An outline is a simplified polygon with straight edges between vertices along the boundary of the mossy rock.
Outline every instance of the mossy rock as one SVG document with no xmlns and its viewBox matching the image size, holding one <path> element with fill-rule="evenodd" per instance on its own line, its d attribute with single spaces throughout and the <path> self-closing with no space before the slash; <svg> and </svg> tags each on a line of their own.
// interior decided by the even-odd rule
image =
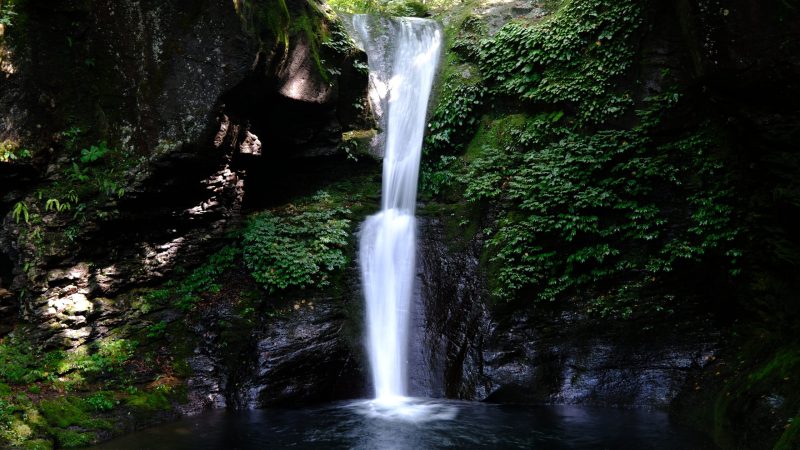
<svg viewBox="0 0 800 450">
<path fill-rule="evenodd" d="M 96 440 L 96 434 L 89 432 L 83 432 L 71 430 L 65 430 L 57 429 L 52 431 L 60 448 L 75 448 L 87 446 Z"/>
<path fill-rule="evenodd" d="M 27 450 L 53 450 L 53 442 L 49 440 L 41 439 L 35 439 L 33 440 L 27 441 L 23 444 L 22 444 L 21 448 Z"/>
<path fill-rule="evenodd" d="M 86 404 L 82 399 L 74 397 L 62 397 L 54 399 L 42 401 L 39 405 L 39 409 L 47 422 L 51 425 L 60 428 L 66 428 L 72 426 L 83 426 L 92 419 L 87 412 Z"/>
<path fill-rule="evenodd" d="M 342 141 L 339 147 L 346 154 L 348 158 L 357 161 L 360 157 L 365 156 L 374 159 L 378 159 L 371 151 L 371 143 L 377 134 L 376 130 L 372 129 L 368 130 L 356 130 L 342 133 Z"/>
<path fill-rule="evenodd" d="M 165 393 L 156 391 L 151 392 L 138 392 L 133 394 L 126 399 L 126 405 L 139 409 L 148 411 L 169 410 L 173 406 Z"/>
<path fill-rule="evenodd" d="M 775 446 L 773 450 L 790 450 L 800 448 L 800 414 L 799 416 L 794 417 Z"/>
</svg>

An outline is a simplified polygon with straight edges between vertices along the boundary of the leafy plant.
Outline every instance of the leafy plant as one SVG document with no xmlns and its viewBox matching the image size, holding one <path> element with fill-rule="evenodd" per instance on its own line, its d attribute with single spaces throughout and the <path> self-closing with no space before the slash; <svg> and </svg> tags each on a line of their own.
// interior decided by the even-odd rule
<svg viewBox="0 0 800 450">
<path fill-rule="evenodd" d="M 425 153 L 434 154 L 452 153 L 460 151 L 474 133 L 478 125 L 480 113 L 485 102 L 487 92 L 485 86 L 479 82 L 466 84 L 460 74 L 452 74 L 444 84 L 442 97 L 433 112 L 428 125 L 429 130 L 425 142 Z"/>
<path fill-rule="evenodd" d="M 22 159 L 32 158 L 32 153 L 29 149 L 21 148 L 17 142 L 9 140 L 0 142 L 0 162 L 9 162 Z"/>
<path fill-rule="evenodd" d="M 9 27 L 12 25 L 14 17 L 18 14 L 13 10 L 14 2 L 5 2 L 2 4 L 0 4 L 0 25 L 3 25 L 5 27 Z"/>
<path fill-rule="evenodd" d="M 102 158 L 111 151 L 110 150 L 105 142 L 101 142 L 97 145 L 93 145 L 88 148 L 81 149 L 80 161 L 85 164 L 92 163 Z"/>
<path fill-rule="evenodd" d="M 30 223 L 30 216 L 28 208 L 26 203 L 22 201 L 18 201 L 12 209 L 12 216 L 17 224 L 20 220 L 24 219 L 25 223 L 28 224 Z"/>
<path fill-rule="evenodd" d="M 605 0 L 565 1 L 558 12 L 547 19 L 532 25 L 520 22 L 512 22 L 506 25 L 492 38 L 482 42 L 479 53 L 479 61 L 482 73 L 486 79 L 491 81 L 495 92 L 533 102 L 555 104 L 568 103 L 574 108 L 578 120 L 585 123 L 601 123 L 619 115 L 632 102 L 628 95 L 615 89 L 615 82 L 632 64 L 636 43 L 634 39 L 642 22 L 641 2 L 634 0 L 613 1 Z"/>
<path fill-rule="evenodd" d="M 58 199 L 52 198 L 46 201 L 45 207 L 45 211 L 55 211 L 60 212 L 65 211 L 70 209 L 71 207 L 70 203 L 67 202 L 61 203 Z"/>
<path fill-rule="evenodd" d="M 74 126 L 62 132 L 61 135 L 65 141 L 66 147 L 68 150 L 72 150 L 76 149 L 78 141 L 85 132 L 85 130 L 79 127 Z"/>
<path fill-rule="evenodd" d="M 262 212 L 253 217 L 244 233 L 244 260 L 255 280 L 274 292 L 292 287 L 327 286 L 329 276 L 332 272 L 345 266 L 348 261 L 342 250 L 348 243 L 350 221 L 346 218 L 349 213 L 349 209 L 336 206 L 330 195 L 325 192 L 319 192 L 309 200 L 297 206 L 291 205 L 282 210 Z"/>
<path fill-rule="evenodd" d="M 468 199 L 500 202 L 511 213 L 500 220 L 498 229 L 488 243 L 496 270 L 495 294 L 506 299 L 523 289 L 534 287 L 540 300 L 551 300 L 576 289 L 600 288 L 614 279 L 649 279 L 671 271 L 679 260 L 697 260 L 710 252 L 725 248 L 733 271 L 738 252 L 728 246 L 739 233 L 732 219 L 731 191 L 725 178 L 717 177 L 714 185 L 700 189 L 688 180 L 719 168 L 719 161 L 695 157 L 698 152 L 707 154 L 714 148 L 713 131 L 708 124 L 676 141 L 660 144 L 650 138 L 654 124 L 645 123 L 630 130 L 603 130 L 587 135 L 557 124 L 561 114 L 544 113 L 527 119 L 525 128 L 507 135 L 493 148 L 487 147 L 470 165 L 466 195 Z M 651 106 L 662 117 L 671 107 L 670 101 L 653 99 Z M 673 193 L 665 199 L 664 192 Z"/>
<path fill-rule="evenodd" d="M 167 323 L 163 320 L 156 323 L 149 325 L 146 329 L 146 336 L 151 339 L 159 339 L 163 337 L 166 333 Z"/>
<path fill-rule="evenodd" d="M 731 181 L 727 178 L 718 130 L 711 123 L 699 121 L 665 138 L 660 129 L 665 119 L 680 114 L 682 97 L 678 92 L 667 91 L 635 103 L 632 96 L 619 88 L 619 81 L 630 70 L 637 47 L 636 32 L 642 22 L 640 1 L 581 0 L 561 2 L 558 12 L 539 22 L 511 22 L 493 36 L 484 39 L 481 21 L 468 16 L 451 39 L 451 71 L 442 89 L 441 100 L 430 120 L 421 179 L 424 191 L 437 196 L 449 187 L 464 186 L 466 199 L 478 205 L 489 205 L 497 222 L 484 230 L 492 293 L 499 299 L 557 300 L 577 296 L 588 297 L 591 312 L 623 318 L 634 317 L 643 295 L 661 295 L 660 311 L 668 311 L 673 294 L 654 287 L 674 269 L 709 259 L 735 275 L 740 252 L 734 244 L 738 234 Z M 625 114 L 634 120 L 626 127 L 608 125 Z M 504 105 L 484 116 L 484 103 Z M 478 72 L 466 77 L 459 72 L 472 72 L 469 62 L 477 63 Z M 450 158 L 466 150 L 458 161 Z"/>
<path fill-rule="evenodd" d="M 115 407 L 116 403 L 111 393 L 105 392 L 97 392 L 89 396 L 84 399 L 87 405 L 89 405 L 93 410 L 98 411 L 107 411 L 111 410 Z"/>
</svg>

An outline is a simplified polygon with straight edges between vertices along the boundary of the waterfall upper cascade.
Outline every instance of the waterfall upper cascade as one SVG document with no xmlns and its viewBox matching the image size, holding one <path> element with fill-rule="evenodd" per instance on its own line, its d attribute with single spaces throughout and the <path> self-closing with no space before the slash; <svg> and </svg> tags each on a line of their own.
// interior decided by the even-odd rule
<svg viewBox="0 0 800 450">
<path fill-rule="evenodd" d="M 376 400 L 385 404 L 402 400 L 407 394 L 407 367 L 409 313 L 415 273 L 416 223 L 414 216 L 421 151 L 428 103 L 440 55 L 442 39 L 440 26 L 432 20 L 410 18 L 378 19 L 363 15 L 354 15 L 353 26 L 370 60 L 371 98 L 374 109 L 383 115 L 384 134 L 382 204 L 380 212 L 368 218 L 362 226 L 359 255 L 366 306 L 368 347 Z"/>
</svg>

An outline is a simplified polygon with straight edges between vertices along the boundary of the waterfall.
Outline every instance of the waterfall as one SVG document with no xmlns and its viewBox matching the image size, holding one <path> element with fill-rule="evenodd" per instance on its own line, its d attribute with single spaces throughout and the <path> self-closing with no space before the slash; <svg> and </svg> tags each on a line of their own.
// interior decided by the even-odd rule
<svg viewBox="0 0 800 450">
<path fill-rule="evenodd" d="M 377 401 L 390 402 L 407 396 L 407 367 L 409 313 L 415 273 L 416 230 L 415 210 L 419 167 L 427 107 L 441 48 L 441 30 L 437 23 L 431 20 L 408 18 L 382 19 L 361 15 L 354 15 L 353 25 L 370 61 L 371 97 L 373 108 L 382 115 L 384 131 L 382 205 L 380 212 L 367 218 L 362 226 L 359 254 L 363 289 L 366 301 L 367 343 Z"/>
</svg>

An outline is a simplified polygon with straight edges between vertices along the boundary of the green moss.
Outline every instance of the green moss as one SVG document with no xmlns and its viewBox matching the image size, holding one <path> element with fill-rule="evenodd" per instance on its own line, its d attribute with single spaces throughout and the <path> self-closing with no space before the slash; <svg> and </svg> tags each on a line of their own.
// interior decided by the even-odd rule
<svg viewBox="0 0 800 450">
<path fill-rule="evenodd" d="M 149 411 L 162 411 L 171 409 L 172 405 L 167 395 L 162 391 L 155 390 L 153 391 L 140 391 L 130 395 L 130 396 L 125 399 L 125 403 L 129 406 L 142 410 Z"/>
<path fill-rule="evenodd" d="M 289 48 L 289 26 L 291 17 L 285 0 L 272 0 L 269 5 L 264 4 L 250 0 L 234 1 L 235 8 L 241 19 L 244 29 L 249 32 L 261 37 L 263 45 L 281 45 L 283 53 Z M 273 47 L 266 47 L 261 49 L 268 52 L 274 51 Z"/>
<path fill-rule="evenodd" d="M 0 341 L 0 382 L 15 385 L 30 383 L 52 377 L 56 370 L 55 366 L 63 357 L 63 353 L 58 351 L 44 352 L 28 340 L 20 336 L 26 335 L 24 329 L 19 332 Z"/>
<path fill-rule="evenodd" d="M 41 439 L 30 440 L 25 442 L 21 447 L 26 450 L 53 450 L 53 442 L 49 440 Z"/>
<path fill-rule="evenodd" d="M 67 428 L 71 426 L 85 426 L 87 422 L 91 420 L 91 416 L 87 412 L 87 405 L 81 398 L 67 396 L 43 401 L 39 403 L 38 407 L 46 421 L 53 426 L 61 428 Z"/>
<path fill-rule="evenodd" d="M 339 149 L 345 153 L 350 160 L 357 161 L 362 157 L 367 157 L 372 158 L 371 149 L 371 141 L 376 135 L 376 130 L 354 130 L 342 134 L 342 140 Z"/>
<path fill-rule="evenodd" d="M 791 450 L 800 448 L 800 414 L 791 420 L 781 437 L 774 447 L 774 450 Z"/>
<path fill-rule="evenodd" d="M 750 386 L 760 383 L 778 383 L 782 381 L 786 378 L 790 378 L 796 376 L 800 376 L 800 349 L 796 348 L 784 348 L 777 352 L 771 360 L 758 370 L 748 377 L 748 382 Z"/>
<path fill-rule="evenodd" d="M 494 118 L 486 117 L 475 135 L 468 145 L 463 158 L 468 162 L 474 160 L 487 151 L 492 151 L 505 145 L 510 145 L 514 143 L 513 135 L 526 128 L 529 117 L 525 114 L 512 114 Z"/>
<path fill-rule="evenodd" d="M 757 337 L 750 340 L 728 364 L 717 366 L 715 378 L 722 378 L 721 386 L 711 395 L 704 396 L 702 404 L 709 403 L 713 406 L 710 411 L 690 411 L 693 415 L 693 421 L 701 428 L 709 428 L 715 442 L 722 448 L 739 448 L 749 443 L 740 439 L 754 439 L 739 432 L 739 430 L 756 428 L 763 420 L 774 421 L 787 420 L 783 433 L 772 436 L 764 435 L 755 439 L 780 438 L 775 448 L 780 450 L 794 448 L 798 441 L 797 412 L 800 408 L 800 359 L 800 349 L 795 345 L 786 345 L 775 349 L 768 330 L 761 330 L 756 332 Z M 769 397 L 780 398 L 779 402 L 765 410 L 764 399 Z M 771 356 L 764 360 L 764 354 Z M 757 410 L 760 416 L 754 416 Z"/>
<path fill-rule="evenodd" d="M 87 446 L 93 442 L 96 438 L 95 434 L 90 432 L 82 432 L 71 430 L 60 430 L 54 430 L 53 433 L 59 446 L 63 448 L 75 448 Z"/>
</svg>

